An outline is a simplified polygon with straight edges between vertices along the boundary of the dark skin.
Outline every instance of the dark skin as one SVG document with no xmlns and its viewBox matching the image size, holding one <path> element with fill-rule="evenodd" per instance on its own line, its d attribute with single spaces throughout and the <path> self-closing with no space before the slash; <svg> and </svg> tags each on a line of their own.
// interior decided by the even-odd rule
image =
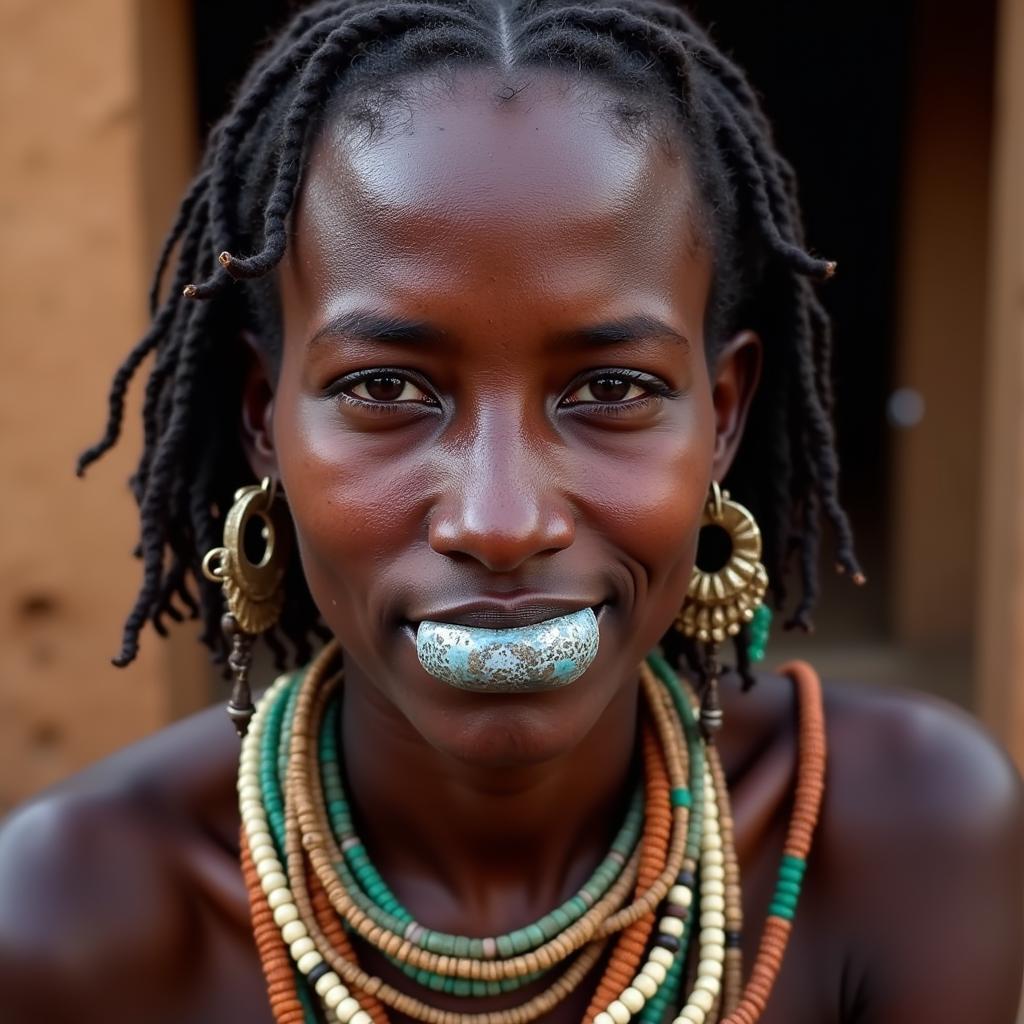
<svg viewBox="0 0 1024 1024">
<path fill-rule="evenodd" d="M 608 95 L 537 75 L 522 102 L 495 104 L 493 79 L 477 73 L 448 90 L 411 89 L 408 125 L 368 142 L 333 122 L 311 152 L 288 255 L 278 275 L 286 330 L 281 370 L 255 357 L 247 379 L 242 425 L 254 473 L 282 480 L 312 594 L 346 654 L 343 755 L 361 832 L 381 873 L 417 919 L 444 931 L 491 935 L 535 920 L 575 890 L 603 856 L 628 790 L 636 743 L 637 665 L 672 620 L 691 572 L 701 508 L 710 480 L 724 477 L 738 446 L 761 364 L 760 339 L 743 331 L 707 360 L 703 324 L 713 263 L 684 157 L 656 139 L 624 138 L 607 114 Z M 1010 1022 L 1016 1005 L 1024 940 L 1019 909 L 1024 851 L 1020 781 L 1003 754 L 965 715 L 920 696 L 826 685 L 830 782 L 790 947 L 764 1022 Z M 270 1021 L 237 860 L 236 739 L 217 708 L 189 719 L 97 766 L 18 813 L 0 835 L 0 1003 L 6 1021 Z M 753 960 L 788 822 L 796 761 L 793 692 L 784 678 L 765 675 L 749 695 L 727 678 L 720 749 L 729 783 L 743 883 L 746 963 Z M 588 605 L 601 607 L 601 652 L 584 677 L 558 693 L 505 696 L 464 694 L 419 669 L 408 625 L 428 616 L 509 625 Z M 597 976 L 546 1019 L 557 1024 L 580 1020 Z M 364 948 L 363 964 L 405 988 L 404 979 Z"/>
</svg>

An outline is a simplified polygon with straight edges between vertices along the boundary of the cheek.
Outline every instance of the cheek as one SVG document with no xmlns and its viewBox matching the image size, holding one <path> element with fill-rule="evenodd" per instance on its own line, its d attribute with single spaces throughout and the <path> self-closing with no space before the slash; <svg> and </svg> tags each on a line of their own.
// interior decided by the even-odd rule
<svg viewBox="0 0 1024 1024">
<path fill-rule="evenodd" d="M 424 498 L 414 484 L 419 477 L 416 450 L 402 444 L 396 433 L 394 442 L 345 431 L 333 402 L 289 389 L 282 381 L 275 400 L 274 433 L 280 474 L 295 525 L 304 571 L 314 599 L 330 627 L 340 635 L 350 631 L 354 622 L 371 622 L 375 609 L 366 599 L 376 591 L 374 584 L 400 551 L 417 542 L 416 524 L 425 522 Z"/>
<path fill-rule="evenodd" d="M 709 388 L 701 382 L 680 402 L 677 413 L 662 427 L 638 436 L 627 450 L 618 449 L 613 459 L 590 456 L 586 475 L 589 507 L 593 510 L 595 526 L 624 557 L 632 570 L 641 614 L 655 618 L 671 615 L 685 594 L 695 557 L 697 534 L 711 478 L 714 437 L 713 411 Z"/>
</svg>

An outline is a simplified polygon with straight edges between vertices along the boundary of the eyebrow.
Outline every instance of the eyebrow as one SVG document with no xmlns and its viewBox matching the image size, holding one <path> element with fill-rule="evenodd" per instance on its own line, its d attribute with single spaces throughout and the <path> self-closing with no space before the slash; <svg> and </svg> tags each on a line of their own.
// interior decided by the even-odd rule
<svg viewBox="0 0 1024 1024">
<path fill-rule="evenodd" d="M 444 336 L 445 332 L 429 323 L 369 309 L 347 311 L 331 318 L 318 328 L 308 341 L 307 347 L 311 348 L 330 337 L 341 337 L 371 343 L 419 344 L 436 342 Z M 645 314 L 637 314 L 561 333 L 557 341 L 559 346 L 606 347 L 662 338 L 667 338 L 683 345 L 687 350 L 691 347 L 688 339 L 659 318 Z"/>
<path fill-rule="evenodd" d="M 570 331 L 560 336 L 559 340 L 560 344 L 579 345 L 587 347 L 602 347 L 627 344 L 641 341 L 668 338 L 690 349 L 690 340 L 660 319 L 647 314 L 637 314 Z"/>
<path fill-rule="evenodd" d="M 307 347 L 311 348 L 328 338 L 341 336 L 354 340 L 375 343 L 413 344 L 436 341 L 442 337 L 444 332 L 428 323 L 385 313 L 370 309 L 348 311 L 331 318 L 319 327 L 309 339 Z"/>
</svg>

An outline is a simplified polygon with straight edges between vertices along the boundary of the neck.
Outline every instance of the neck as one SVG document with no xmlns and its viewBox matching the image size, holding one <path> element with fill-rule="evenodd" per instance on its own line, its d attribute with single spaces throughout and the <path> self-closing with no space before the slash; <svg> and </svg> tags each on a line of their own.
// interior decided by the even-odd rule
<svg viewBox="0 0 1024 1024">
<path fill-rule="evenodd" d="M 576 747 L 544 763 L 509 767 L 477 766 L 438 751 L 420 736 L 399 711 L 362 680 L 350 679 L 344 691 L 342 745 L 349 797 L 359 832 L 378 870 L 414 916 L 429 927 L 465 934 L 496 934 L 530 923 L 575 893 L 604 856 L 623 818 L 636 781 L 637 682 L 620 688 L 597 722 Z"/>
</svg>

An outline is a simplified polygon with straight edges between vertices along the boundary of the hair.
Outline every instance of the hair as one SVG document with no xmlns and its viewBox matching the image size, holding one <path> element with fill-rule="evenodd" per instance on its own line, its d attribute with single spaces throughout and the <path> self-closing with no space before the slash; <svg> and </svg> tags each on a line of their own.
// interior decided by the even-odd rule
<svg viewBox="0 0 1024 1024">
<path fill-rule="evenodd" d="M 151 326 L 114 374 L 105 433 L 78 461 L 79 475 L 115 444 L 122 428 L 126 390 L 147 357 L 154 353 L 143 402 L 144 448 L 130 485 L 140 510 L 142 585 L 124 626 L 118 666 L 132 662 L 147 621 L 163 636 L 168 619 L 202 618 L 202 640 L 220 661 L 226 656 L 220 588 L 201 574 L 202 555 L 220 542 L 222 523 L 236 488 L 252 480 L 239 435 L 242 352 L 237 341 L 248 330 L 259 340 L 276 366 L 281 340 L 274 270 L 285 252 L 288 224 L 309 146 L 326 115 L 342 109 L 373 128 L 373 101 L 416 74 L 479 66 L 510 75 L 545 69 L 606 84 L 623 98 L 620 122 L 643 121 L 653 108 L 669 112 L 682 141 L 710 230 L 714 271 L 706 328 L 708 358 L 740 328 L 758 330 L 765 348 L 764 372 L 728 486 L 760 521 L 773 604 L 786 607 L 788 568 L 796 557 L 799 592 L 786 625 L 809 629 L 817 595 L 821 519 L 835 531 L 837 569 L 861 580 L 847 517 L 840 503 L 832 408 L 830 323 L 814 287 L 836 269 L 805 246 L 793 170 L 775 147 L 770 126 L 747 79 L 679 6 L 658 0 L 404 0 L 323 0 L 299 12 L 251 68 L 227 114 L 211 131 L 203 162 L 182 203 L 160 253 L 150 295 Z M 279 663 L 308 661 L 313 637 L 327 634 L 295 558 L 291 560 L 282 619 L 266 637 Z M 739 668 L 749 680 L 742 642 L 737 644 Z M 499 98 L 512 100 L 517 89 L 507 88 Z"/>
</svg>

